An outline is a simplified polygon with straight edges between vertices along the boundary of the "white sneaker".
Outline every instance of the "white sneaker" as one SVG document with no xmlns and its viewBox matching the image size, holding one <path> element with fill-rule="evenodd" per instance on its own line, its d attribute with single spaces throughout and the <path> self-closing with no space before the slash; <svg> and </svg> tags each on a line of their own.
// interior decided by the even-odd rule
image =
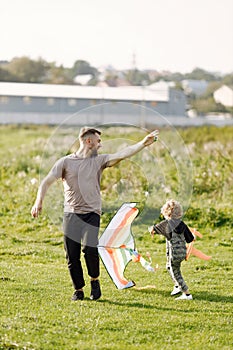
<svg viewBox="0 0 233 350">
<path fill-rule="evenodd" d="M 183 294 L 179 297 L 175 298 L 175 300 L 192 300 L 193 299 L 191 294 L 187 295 L 185 293 L 181 293 Z"/>
<path fill-rule="evenodd" d="M 171 293 L 171 296 L 178 294 L 181 292 L 181 288 L 178 286 L 174 286 L 174 287 Z"/>
</svg>

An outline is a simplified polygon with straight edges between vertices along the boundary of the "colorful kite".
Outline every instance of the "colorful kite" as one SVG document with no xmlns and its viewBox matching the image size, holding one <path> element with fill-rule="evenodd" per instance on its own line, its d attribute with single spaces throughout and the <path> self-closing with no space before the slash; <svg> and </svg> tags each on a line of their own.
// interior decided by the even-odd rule
<svg viewBox="0 0 233 350">
<path fill-rule="evenodd" d="M 134 281 L 128 281 L 124 276 L 124 272 L 127 265 L 130 261 L 139 262 L 147 271 L 156 271 L 151 265 L 151 262 L 146 261 L 135 249 L 135 245 L 134 238 L 131 231 L 131 224 L 138 214 L 139 211 L 136 207 L 136 203 L 124 203 L 116 213 L 100 238 L 98 248 L 99 254 L 104 265 L 111 278 L 118 289 L 124 289 L 129 288 L 135 285 Z"/>
</svg>

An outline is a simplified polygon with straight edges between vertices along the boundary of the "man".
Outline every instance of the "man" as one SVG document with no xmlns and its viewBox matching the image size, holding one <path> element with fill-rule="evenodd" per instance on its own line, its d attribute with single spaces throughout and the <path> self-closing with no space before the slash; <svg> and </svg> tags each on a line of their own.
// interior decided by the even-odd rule
<svg viewBox="0 0 233 350">
<path fill-rule="evenodd" d="M 84 296 L 83 287 L 86 285 L 83 277 L 83 271 L 80 258 L 81 254 L 81 245 L 83 245 L 83 251 L 88 273 L 91 279 L 91 299 L 96 300 L 100 298 L 101 294 L 99 279 L 99 271 L 98 236 L 100 223 L 101 205 L 100 182 L 102 172 L 106 167 L 110 167 L 118 163 L 122 160 L 132 156 L 153 143 L 157 139 L 159 132 L 156 130 L 147 135 L 143 140 L 114 154 L 98 154 L 101 144 L 100 131 L 91 127 L 83 127 L 80 131 L 79 140 L 80 147 L 76 152 L 67 156 L 63 157 L 56 162 L 39 187 L 36 200 L 31 212 L 32 217 L 37 217 L 41 211 L 44 198 L 49 186 L 53 184 L 57 179 L 62 179 L 64 188 L 64 219 L 63 223 L 64 235 L 64 245 L 68 267 L 75 291 L 71 300 L 83 300 Z"/>
</svg>

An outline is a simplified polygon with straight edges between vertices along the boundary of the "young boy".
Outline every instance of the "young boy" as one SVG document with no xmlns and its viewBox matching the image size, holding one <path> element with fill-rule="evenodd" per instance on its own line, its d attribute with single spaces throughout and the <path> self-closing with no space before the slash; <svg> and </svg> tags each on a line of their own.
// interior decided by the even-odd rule
<svg viewBox="0 0 233 350">
<path fill-rule="evenodd" d="M 192 296 L 189 292 L 188 287 L 185 282 L 181 274 L 181 263 L 186 257 L 186 243 L 189 243 L 193 241 L 195 237 L 193 235 L 186 224 L 181 220 L 183 213 L 180 203 L 172 199 L 166 202 L 161 209 L 161 212 L 165 219 L 165 220 L 149 228 L 149 232 L 151 233 L 152 237 L 156 234 L 160 234 L 166 237 L 166 244 L 167 262 L 166 267 L 174 283 L 174 288 L 171 293 L 171 295 L 175 295 L 181 292 L 183 294 L 175 299 L 179 300 L 192 300 Z"/>
</svg>

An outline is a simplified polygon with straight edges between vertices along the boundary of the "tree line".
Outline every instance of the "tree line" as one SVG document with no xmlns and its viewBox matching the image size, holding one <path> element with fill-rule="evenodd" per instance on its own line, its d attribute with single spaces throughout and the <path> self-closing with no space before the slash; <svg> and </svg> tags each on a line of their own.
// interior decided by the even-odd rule
<svg viewBox="0 0 233 350">
<path fill-rule="evenodd" d="M 81 60 L 75 62 L 72 68 L 67 68 L 62 65 L 58 65 L 54 62 L 48 62 L 41 58 L 37 60 L 33 60 L 28 57 L 24 56 L 25 57 L 17 57 L 8 62 L 0 62 L 0 81 L 16 82 L 27 83 L 35 83 L 58 84 L 74 84 L 74 78 L 79 74 L 91 74 L 94 78 L 98 72 L 96 68 L 90 66 L 88 62 Z"/>
</svg>

